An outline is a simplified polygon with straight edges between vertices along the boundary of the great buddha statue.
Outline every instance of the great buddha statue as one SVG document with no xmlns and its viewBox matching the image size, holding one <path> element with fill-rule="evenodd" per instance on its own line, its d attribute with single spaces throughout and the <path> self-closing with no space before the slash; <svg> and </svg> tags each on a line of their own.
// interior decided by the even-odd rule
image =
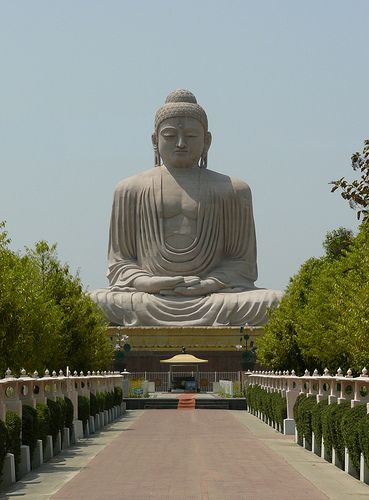
<svg viewBox="0 0 369 500">
<path fill-rule="evenodd" d="M 113 324 L 129 326 L 156 326 L 245 325 L 264 325 L 267 320 L 267 309 L 278 305 L 283 292 L 255 287 L 254 283 L 257 279 L 256 240 L 250 187 L 245 182 L 207 169 L 207 158 L 211 140 L 206 113 L 190 91 L 177 90 L 168 95 L 164 105 L 157 111 L 152 139 L 155 155 L 155 167 L 120 182 L 115 191 L 111 217 L 108 254 L 108 270 L 109 288 L 96 290 L 91 295 L 94 301 L 102 307 L 108 320 Z"/>
</svg>

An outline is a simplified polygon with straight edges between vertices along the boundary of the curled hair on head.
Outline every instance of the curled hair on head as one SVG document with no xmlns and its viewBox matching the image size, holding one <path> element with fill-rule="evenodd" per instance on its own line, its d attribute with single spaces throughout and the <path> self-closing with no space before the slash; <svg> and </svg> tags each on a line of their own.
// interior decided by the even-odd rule
<svg viewBox="0 0 369 500">
<path fill-rule="evenodd" d="M 170 93 L 167 97 L 164 105 L 160 107 L 155 116 L 155 132 L 158 132 L 160 123 L 166 119 L 176 117 L 192 117 L 199 121 L 203 126 L 205 133 L 208 131 L 208 123 L 207 116 L 204 110 L 197 102 L 196 98 L 190 91 L 181 89 Z"/>
</svg>

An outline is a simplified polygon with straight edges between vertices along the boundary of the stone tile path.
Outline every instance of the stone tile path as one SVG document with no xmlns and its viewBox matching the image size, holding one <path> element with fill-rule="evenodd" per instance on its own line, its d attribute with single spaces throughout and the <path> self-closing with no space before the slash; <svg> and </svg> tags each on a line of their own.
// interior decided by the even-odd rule
<svg viewBox="0 0 369 500">
<path fill-rule="evenodd" d="M 150 410 L 143 413 L 132 425 L 129 432 L 123 433 L 104 449 L 78 474 L 52 497 L 56 500 L 109 499 L 154 499 L 239 500 L 244 499 L 261 500 L 274 499 L 315 500 L 328 498 L 259 439 L 229 411 L 199 410 L 180 412 L 173 410 Z"/>
<path fill-rule="evenodd" d="M 320 458 L 296 445 L 291 437 L 281 435 L 245 411 L 213 410 L 136 410 L 129 412 L 122 418 L 97 435 L 80 441 L 77 446 L 65 451 L 25 477 L 5 493 L 0 493 L 0 500 L 23 498 L 30 500 L 62 499 L 81 500 L 114 499 L 131 500 L 290 500 L 315 500 L 328 498 L 332 500 L 361 500 L 369 498 L 369 488 Z"/>
</svg>

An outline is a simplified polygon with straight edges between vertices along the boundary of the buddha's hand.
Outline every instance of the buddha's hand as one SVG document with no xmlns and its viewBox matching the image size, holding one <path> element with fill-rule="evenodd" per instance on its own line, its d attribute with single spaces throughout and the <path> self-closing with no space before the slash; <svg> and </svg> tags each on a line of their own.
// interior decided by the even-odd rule
<svg viewBox="0 0 369 500">
<path fill-rule="evenodd" d="M 183 282 L 180 283 L 171 289 L 161 289 L 160 292 L 161 295 L 171 296 L 175 296 L 182 295 L 177 293 L 176 292 L 177 287 L 184 288 L 188 288 L 197 285 L 201 282 L 200 278 L 196 276 L 187 276 L 183 278 Z"/>
<path fill-rule="evenodd" d="M 134 288 L 138 291 L 149 293 L 158 293 L 163 290 L 174 290 L 176 287 L 181 286 L 185 287 L 185 279 L 183 276 L 171 277 L 159 277 L 141 276 L 136 278 L 133 282 Z"/>
<path fill-rule="evenodd" d="M 211 278 L 206 278 L 208 279 L 198 281 L 199 283 L 188 286 L 184 286 L 180 284 L 174 289 L 175 295 L 192 296 L 201 296 L 217 292 L 221 289 L 224 288 L 222 284 L 215 280 Z"/>
</svg>

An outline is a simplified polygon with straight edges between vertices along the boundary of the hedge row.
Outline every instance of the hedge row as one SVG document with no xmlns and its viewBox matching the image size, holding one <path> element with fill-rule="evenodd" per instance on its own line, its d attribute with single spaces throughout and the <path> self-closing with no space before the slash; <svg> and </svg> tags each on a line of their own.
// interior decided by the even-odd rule
<svg viewBox="0 0 369 500">
<path fill-rule="evenodd" d="M 328 405 L 327 400 L 316 402 L 316 396 L 307 396 L 301 393 L 298 397 L 294 406 L 294 415 L 298 437 L 299 445 L 304 437 L 308 444 L 312 445 L 312 432 L 314 432 L 314 436 L 317 446 L 320 446 L 322 436 L 323 437 L 327 458 L 332 461 L 332 448 L 334 448 L 339 459 L 342 464 L 344 463 L 344 452 L 346 446 L 353 466 L 359 473 L 360 461 L 360 454 L 363 453 L 367 465 L 369 466 L 369 415 L 367 415 L 367 409 L 366 404 L 361 404 L 351 408 L 350 402 L 345 401 L 340 404 L 334 403 Z"/>
<path fill-rule="evenodd" d="M 89 416 L 94 416 L 98 413 L 111 409 L 115 406 L 119 406 L 122 402 L 123 396 L 123 392 L 121 387 L 115 387 L 113 391 L 96 392 L 96 395 L 90 392 L 90 396 L 78 396 L 78 419 L 82 421 L 84 430 L 86 430 L 86 426 Z"/>
<path fill-rule="evenodd" d="M 46 444 L 46 435 L 51 434 L 53 438 L 53 443 L 55 444 L 59 430 L 62 434 L 65 426 L 71 428 L 73 421 L 73 402 L 68 398 L 57 398 L 57 401 L 47 400 L 47 404 L 37 403 L 36 408 L 24 404 L 22 410 L 22 419 L 14 411 L 7 411 L 6 414 L 5 422 L 0 421 L 0 474 L 2 470 L 6 453 L 13 453 L 15 465 L 17 470 L 20 460 L 20 450 L 21 444 L 29 445 L 31 460 L 38 441 L 36 440 L 41 439 L 45 448 Z"/>
<path fill-rule="evenodd" d="M 286 398 L 277 392 L 268 392 L 257 385 L 253 386 L 249 386 L 246 391 L 246 399 L 248 408 L 254 411 L 260 411 L 270 420 L 282 427 L 283 421 L 287 416 L 287 405 Z"/>
<path fill-rule="evenodd" d="M 42 440 L 44 449 L 46 445 L 47 435 L 51 435 L 53 439 L 53 444 L 55 445 L 59 431 L 60 431 L 63 438 L 64 427 L 72 429 L 74 417 L 74 409 L 72 401 L 66 397 L 64 398 L 58 398 L 54 401 L 47 398 L 47 404 L 37 403 L 36 408 L 26 405 L 22 407 L 22 420 L 15 412 L 9 411 L 6 414 L 6 422 L 0 421 L 0 477 L 5 457 L 7 452 L 13 453 L 15 458 L 15 465 L 18 466 L 20 461 L 20 444 L 29 445 L 31 460 L 39 438 Z M 115 387 L 113 391 L 100 392 L 95 395 L 90 392 L 90 398 L 82 396 L 78 396 L 78 417 L 83 423 L 84 429 L 90 415 L 94 416 L 99 412 L 113 408 L 113 406 L 119 406 L 122 402 L 123 396 L 122 387 Z"/>
</svg>

